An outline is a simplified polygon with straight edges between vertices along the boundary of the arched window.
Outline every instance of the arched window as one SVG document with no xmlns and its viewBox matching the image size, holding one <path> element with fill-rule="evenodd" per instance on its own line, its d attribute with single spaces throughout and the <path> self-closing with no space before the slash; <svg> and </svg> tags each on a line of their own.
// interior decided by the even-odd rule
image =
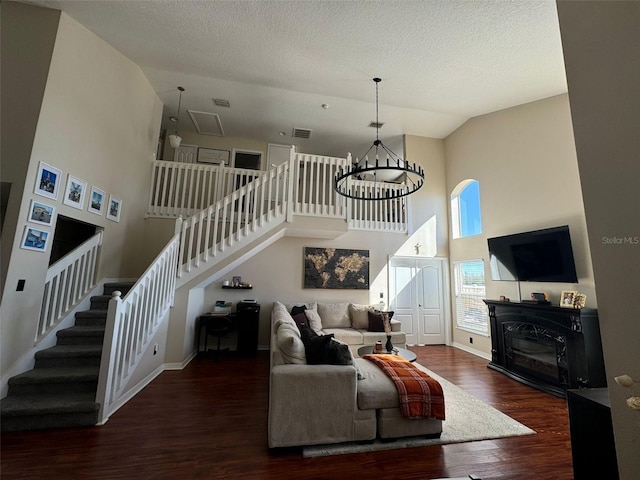
<svg viewBox="0 0 640 480">
<path fill-rule="evenodd" d="M 453 239 L 476 235 L 482 233 L 482 228 L 480 208 L 479 183 L 477 180 L 470 179 L 462 181 L 458 184 L 451 195 L 451 215 L 453 234 Z"/>
</svg>

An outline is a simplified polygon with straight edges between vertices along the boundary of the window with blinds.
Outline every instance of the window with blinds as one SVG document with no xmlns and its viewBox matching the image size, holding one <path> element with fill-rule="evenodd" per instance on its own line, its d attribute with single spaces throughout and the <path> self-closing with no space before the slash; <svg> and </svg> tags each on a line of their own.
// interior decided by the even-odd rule
<svg viewBox="0 0 640 480">
<path fill-rule="evenodd" d="M 458 328 L 474 333 L 488 336 L 489 332 L 488 313 L 487 308 L 483 301 L 486 297 L 484 268 L 484 264 L 483 260 L 473 260 L 469 261 L 454 262 L 455 289 L 456 319 Z"/>
</svg>

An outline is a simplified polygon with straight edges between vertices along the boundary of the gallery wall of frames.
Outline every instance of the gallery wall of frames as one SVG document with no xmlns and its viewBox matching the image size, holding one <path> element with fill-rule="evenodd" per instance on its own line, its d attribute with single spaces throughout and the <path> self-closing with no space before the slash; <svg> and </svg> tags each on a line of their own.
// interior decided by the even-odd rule
<svg viewBox="0 0 640 480">
<path fill-rule="evenodd" d="M 65 176 L 61 170 L 43 162 L 39 162 L 34 189 L 34 193 L 44 199 L 32 199 L 30 203 L 27 220 L 20 246 L 24 249 L 43 252 L 47 250 L 48 243 L 52 235 L 51 228 L 54 224 L 55 212 L 58 200 L 62 191 L 62 204 L 100 216 L 114 222 L 120 222 L 123 201 L 112 194 L 108 194 L 96 185 L 89 186 L 87 182 L 69 173 Z"/>
</svg>

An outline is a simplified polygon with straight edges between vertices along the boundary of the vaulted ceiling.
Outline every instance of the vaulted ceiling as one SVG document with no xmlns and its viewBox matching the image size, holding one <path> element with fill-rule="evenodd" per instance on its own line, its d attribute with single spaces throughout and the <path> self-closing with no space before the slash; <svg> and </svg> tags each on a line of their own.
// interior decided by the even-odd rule
<svg viewBox="0 0 640 480">
<path fill-rule="evenodd" d="M 375 137 L 375 130 L 368 124 L 376 119 L 374 76 L 383 78 L 379 88 L 381 137 L 387 144 L 405 134 L 444 138 L 471 117 L 560 94 L 567 90 L 555 1 L 526 0 L 496 1 L 484 0 L 392 0 L 376 1 L 334 0 L 126 1 L 29 0 L 24 2 L 62 10 L 140 66 L 164 104 L 163 127 L 173 129 L 168 117 L 177 115 L 178 85 L 184 86 L 179 130 L 196 130 L 186 110 L 217 113 L 226 136 L 255 138 L 274 143 L 295 144 L 301 152 L 340 156 L 364 153 Z M 294 128 L 311 129 L 310 139 L 292 138 Z M 214 99 L 229 100 L 230 107 L 216 106 Z"/>
</svg>

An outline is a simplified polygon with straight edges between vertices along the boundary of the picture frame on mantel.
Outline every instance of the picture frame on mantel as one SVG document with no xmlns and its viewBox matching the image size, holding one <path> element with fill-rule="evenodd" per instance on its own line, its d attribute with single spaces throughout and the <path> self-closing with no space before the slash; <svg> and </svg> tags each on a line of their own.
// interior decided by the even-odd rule
<svg viewBox="0 0 640 480">
<path fill-rule="evenodd" d="M 578 292 L 577 291 L 569 290 L 563 290 L 561 294 L 560 303 L 560 307 L 567 308 L 574 308 L 574 304 L 575 298 Z"/>
<path fill-rule="evenodd" d="M 229 165 L 230 151 L 228 150 L 205 148 L 199 147 L 197 154 L 197 163 L 203 163 L 219 165 Z"/>
</svg>

